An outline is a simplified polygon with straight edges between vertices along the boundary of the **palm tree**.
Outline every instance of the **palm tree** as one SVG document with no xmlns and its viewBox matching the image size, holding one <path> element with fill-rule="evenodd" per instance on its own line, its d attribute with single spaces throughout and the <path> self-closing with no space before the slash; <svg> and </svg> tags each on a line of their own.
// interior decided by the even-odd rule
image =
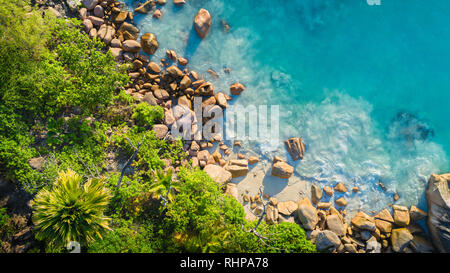
<svg viewBox="0 0 450 273">
<path fill-rule="evenodd" d="M 109 203 L 110 197 L 110 193 L 108 189 L 104 187 L 103 181 L 96 179 L 90 179 L 83 185 L 83 178 L 71 170 L 65 172 L 60 172 L 57 180 L 51 189 L 42 189 L 37 195 L 32 204 L 34 210 L 33 221 L 35 225 L 37 239 L 45 241 L 51 246 L 58 247 L 66 246 L 68 242 L 75 241 L 83 245 L 88 243 L 94 240 L 97 235 L 101 238 L 100 233 L 108 228 L 109 217 L 105 217 L 103 213 Z"/>
<path fill-rule="evenodd" d="M 173 181 L 172 176 L 172 169 L 169 169 L 166 174 L 162 171 L 157 171 L 155 174 L 155 183 L 151 186 L 149 191 L 155 199 L 162 199 L 164 203 L 164 207 L 167 202 L 171 202 L 174 199 L 176 191 L 179 191 L 179 185 L 177 181 Z"/>
</svg>

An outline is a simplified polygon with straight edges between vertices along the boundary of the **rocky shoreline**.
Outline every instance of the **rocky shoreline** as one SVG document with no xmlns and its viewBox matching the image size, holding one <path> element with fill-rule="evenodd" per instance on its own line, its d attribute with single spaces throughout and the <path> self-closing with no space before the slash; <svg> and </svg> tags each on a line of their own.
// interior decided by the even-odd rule
<svg viewBox="0 0 450 273">
<path fill-rule="evenodd" d="M 323 188 L 316 185 L 311 186 L 311 198 L 279 202 L 276 198 L 263 194 L 252 195 L 245 193 L 239 194 L 236 184 L 231 182 L 232 178 L 244 177 L 248 174 L 251 166 L 259 163 L 259 158 L 238 153 L 235 159 L 230 159 L 234 147 L 242 147 L 241 141 L 235 141 L 232 147 L 227 147 L 220 135 L 209 141 L 186 141 L 184 147 L 192 162 L 193 167 L 200 167 L 217 182 L 226 185 L 226 193 L 250 208 L 246 218 L 252 220 L 263 217 L 268 224 L 276 224 L 283 221 L 295 221 L 307 231 L 308 239 L 315 243 L 319 251 L 343 253 L 440 252 L 450 252 L 449 218 L 450 195 L 448 186 L 450 175 L 431 176 L 427 193 L 429 215 L 415 206 L 408 207 L 397 205 L 387 208 L 371 216 L 361 211 L 347 222 L 345 207 L 348 203 L 343 197 L 336 199 L 335 203 L 324 201 L 326 196 L 331 197 L 335 192 L 346 193 L 348 188 L 340 182 L 333 189 L 327 186 Z M 225 110 L 228 106 L 228 102 L 245 91 L 245 85 L 237 82 L 230 86 L 230 94 L 215 91 L 213 84 L 205 80 L 196 72 L 187 68 L 189 60 L 171 50 L 166 50 L 166 57 L 157 62 L 151 61 L 143 52 L 152 56 L 159 47 L 157 37 L 151 33 L 141 33 L 133 23 L 133 13 L 148 14 L 159 20 L 163 20 L 163 14 L 159 7 L 166 5 L 166 0 L 151 0 L 139 5 L 133 12 L 124 9 L 123 3 L 112 0 L 80 0 L 81 8 L 74 1 L 66 0 L 66 5 L 61 9 L 52 2 L 49 8 L 57 16 L 72 16 L 64 10 L 72 12 L 82 21 L 85 32 L 92 38 L 96 37 L 103 41 L 118 63 L 128 65 L 128 73 L 133 83 L 124 87 L 125 92 L 133 97 L 136 103 L 146 102 L 151 105 L 161 105 L 164 110 L 164 123 L 154 125 L 153 129 L 159 138 L 171 139 L 169 132 L 171 127 L 183 114 L 172 110 L 175 105 L 185 106 L 193 113 L 193 97 L 203 97 L 202 110 L 206 108 L 219 107 Z M 206 9 L 200 9 L 192 22 L 198 35 L 202 40 L 209 34 L 211 26 L 211 15 Z M 286 180 L 292 176 L 295 168 L 276 155 L 272 160 L 271 175 Z M 294 137 L 285 141 L 286 148 L 293 161 L 301 160 L 305 152 L 305 146 L 301 138 Z M 427 220 L 428 226 L 433 244 L 420 224 Z M 182 0 L 173 0 L 174 4 L 181 6 L 186 2 Z M 212 153 L 208 150 L 218 145 L 217 150 Z M 357 192 L 359 188 L 352 188 L 352 192 Z"/>
</svg>

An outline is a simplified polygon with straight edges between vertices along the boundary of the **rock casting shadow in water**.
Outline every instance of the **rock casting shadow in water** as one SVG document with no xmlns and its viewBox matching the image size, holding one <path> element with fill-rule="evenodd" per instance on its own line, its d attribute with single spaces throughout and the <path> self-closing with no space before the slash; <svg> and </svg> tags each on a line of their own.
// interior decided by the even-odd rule
<svg viewBox="0 0 450 273">
<path fill-rule="evenodd" d="M 394 119 L 392 123 L 390 132 L 392 137 L 401 139 L 406 142 L 411 143 L 416 140 L 425 141 L 429 140 L 434 137 L 434 130 L 414 115 L 406 112 L 399 112 Z"/>
<path fill-rule="evenodd" d="M 193 55 L 194 56 L 196 51 L 202 40 L 199 38 L 195 30 L 194 25 L 192 25 L 187 42 L 185 50 L 185 57 L 189 59 L 191 59 Z M 207 39 L 207 38 L 208 37 L 204 38 Z"/>
<path fill-rule="evenodd" d="M 283 191 L 283 190 L 287 185 L 288 187 L 288 179 L 284 179 L 272 176 L 271 173 L 271 168 L 265 175 L 263 180 L 262 183 L 264 190 L 263 194 L 268 194 L 271 196 L 273 196 Z"/>
</svg>

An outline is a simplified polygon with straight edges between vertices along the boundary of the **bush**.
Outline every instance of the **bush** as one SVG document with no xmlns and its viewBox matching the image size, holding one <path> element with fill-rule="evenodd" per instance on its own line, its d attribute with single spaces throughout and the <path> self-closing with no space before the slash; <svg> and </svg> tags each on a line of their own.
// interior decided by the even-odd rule
<svg viewBox="0 0 450 273">
<path fill-rule="evenodd" d="M 297 223 L 284 222 L 274 225 L 269 225 L 263 222 L 258 226 L 257 232 L 270 239 L 267 239 L 264 244 L 256 235 L 246 231 L 256 226 L 256 221 L 252 222 L 247 222 L 243 228 L 244 231 L 240 228 L 234 231 L 233 242 L 230 247 L 233 252 L 256 253 L 269 253 L 273 252 L 292 253 L 309 253 L 316 252 L 315 245 L 307 240 L 305 232 Z"/>
<path fill-rule="evenodd" d="M 164 111 L 162 107 L 160 106 L 152 106 L 147 103 L 139 103 L 135 108 L 132 117 L 135 121 L 138 126 L 146 128 L 153 126 L 154 122 L 158 120 L 162 120 L 164 117 Z"/>
<path fill-rule="evenodd" d="M 242 206 L 234 199 L 222 193 L 221 187 L 208 176 L 205 172 L 198 170 L 193 171 L 183 168 L 179 174 L 181 184 L 180 191 L 173 202 L 167 205 L 166 220 L 166 232 L 173 232 L 175 241 L 184 251 L 193 252 L 216 252 L 226 250 L 226 245 L 231 234 L 229 231 L 234 226 L 239 225 L 244 223 L 244 212 Z"/>
<path fill-rule="evenodd" d="M 116 223 L 112 230 L 107 232 L 104 236 L 102 240 L 96 240 L 93 244 L 89 246 L 88 252 L 95 253 L 151 253 L 155 252 L 153 244 L 154 241 L 152 237 L 153 233 L 150 225 L 145 226 L 143 227 L 135 226 L 131 223 L 127 221 L 121 221 Z"/>
</svg>

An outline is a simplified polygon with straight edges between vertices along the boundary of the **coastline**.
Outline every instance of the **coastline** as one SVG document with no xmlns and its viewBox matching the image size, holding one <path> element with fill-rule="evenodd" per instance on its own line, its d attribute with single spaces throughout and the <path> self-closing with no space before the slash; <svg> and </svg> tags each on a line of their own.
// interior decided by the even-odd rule
<svg viewBox="0 0 450 273">
<path fill-rule="evenodd" d="M 391 215 L 390 209 L 379 212 L 373 217 L 363 212 L 359 212 L 354 215 L 347 215 L 345 209 L 336 211 L 334 203 L 317 205 L 325 195 L 322 188 L 312 189 L 312 184 L 295 176 L 290 176 L 289 179 L 270 176 L 272 165 L 269 161 L 263 160 L 255 164 L 244 166 L 247 170 L 245 175 L 223 181 L 228 184 L 227 191 L 243 205 L 249 219 L 256 220 L 264 207 L 266 222 L 273 223 L 284 221 L 296 221 L 308 231 L 308 238 L 323 250 L 331 250 L 335 252 L 411 252 L 415 251 L 432 252 L 433 248 L 420 227 L 412 223 L 422 221 L 426 218 L 426 214 L 416 208 L 407 208 L 394 205 L 394 216 Z M 166 109 L 165 127 L 160 126 L 160 130 L 167 133 L 169 126 L 176 120 L 169 111 L 175 102 L 170 93 L 157 91 L 168 87 L 164 81 L 157 81 L 165 67 L 167 74 L 174 76 L 180 84 L 185 76 L 189 75 L 190 81 L 186 89 L 193 85 L 197 73 L 184 69 L 184 60 L 176 57 L 176 52 L 166 51 L 168 58 L 153 68 L 154 74 L 145 69 L 150 63 L 147 56 L 139 53 L 142 47 L 142 42 L 124 46 L 123 42 L 127 40 L 139 40 L 139 36 L 143 34 L 138 32 L 120 42 L 121 46 L 109 48 L 118 62 L 127 61 L 133 64 L 129 74 L 136 84 L 125 87 L 125 91 L 132 96 L 136 102 L 146 101 L 151 104 L 157 104 Z M 133 30 L 132 11 L 115 10 L 115 19 L 105 14 L 106 19 L 98 20 L 93 11 L 98 4 L 97 0 L 88 0 L 82 2 L 88 6 L 86 10 L 82 8 L 78 10 L 88 34 L 93 37 L 100 35 L 106 44 L 117 43 L 117 34 L 120 30 L 119 26 L 113 25 L 114 31 L 107 26 L 121 14 L 126 19 L 116 21 L 122 27 L 127 20 L 131 22 L 126 30 Z M 194 160 L 199 166 L 204 167 L 209 164 L 222 166 L 226 172 L 231 160 L 245 160 L 249 157 L 238 158 L 239 147 L 233 146 L 221 150 L 228 151 L 225 163 L 212 157 L 221 148 L 217 147 L 224 144 L 219 141 L 210 142 L 212 147 L 204 149 L 199 144 L 190 142 L 184 147 Z M 261 186 L 268 180 L 275 186 L 263 188 L 269 197 L 253 202 L 245 202 L 244 195 L 256 197 Z M 156 2 L 148 1 L 138 8 L 149 16 L 158 16 Z M 207 82 L 200 82 L 196 89 L 206 88 L 205 93 L 215 98 L 213 85 Z M 113 10 L 118 7 L 114 1 L 99 1 Z M 152 36 L 150 36 L 149 52 L 160 46 L 154 45 Z M 199 152 L 209 150 L 211 151 L 203 154 L 206 162 L 201 162 Z M 416 237 L 415 248 L 411 249 L 410 244 Z M 251 151 L 246 151 L 245 155 L 252 155 Z M 185 96 L 178 96 L 177 101 L 180 105 L 180 98 Z M 232 188 L 237 184 L 237 193 Z M 158 1 L 158 5 L 166 2 Z M 173 1 L 182 5 L 181 1 Z M 215 99 L 213 105 L 220 100 Z M 146 83 L 149 88 L 143 88 Z M 212 96 L 209 89 L 213 89 Z M 274 203 L 273 196 L 277 199 Z"/>
</svg>

